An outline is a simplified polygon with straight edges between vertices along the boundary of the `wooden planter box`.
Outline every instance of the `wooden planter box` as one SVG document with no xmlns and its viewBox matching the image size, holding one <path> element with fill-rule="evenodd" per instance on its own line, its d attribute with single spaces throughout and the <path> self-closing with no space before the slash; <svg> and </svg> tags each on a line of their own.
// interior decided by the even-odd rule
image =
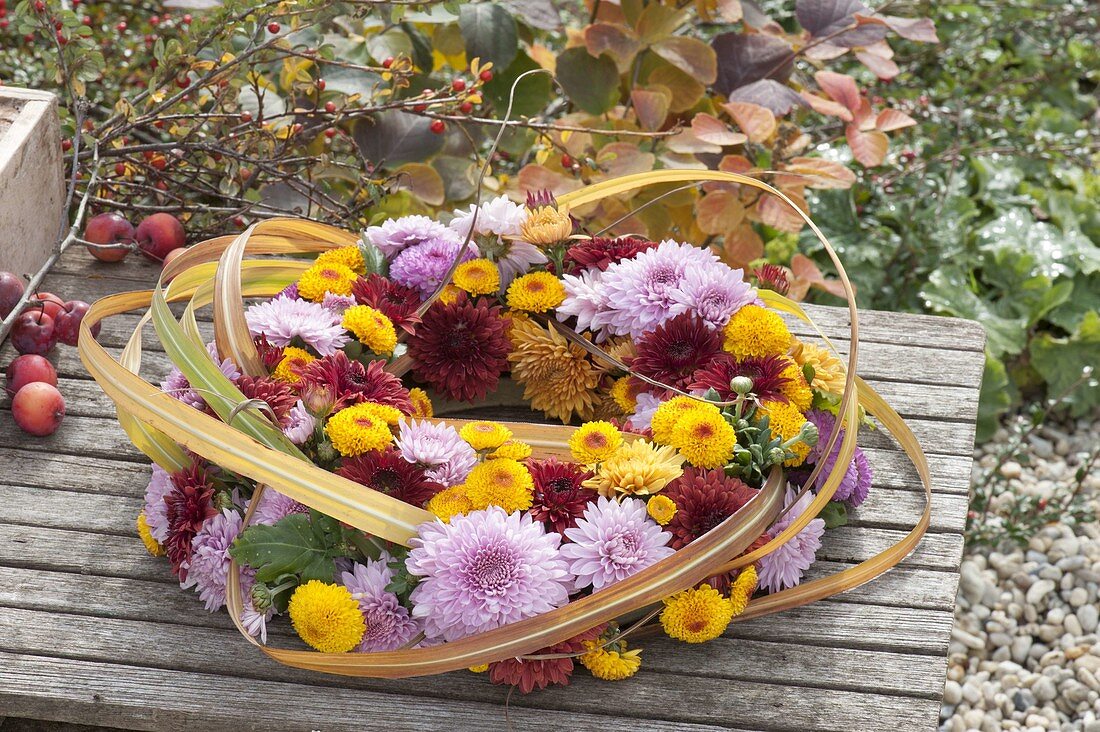
<svg viewBox="0 0 1100 732">
<path fill-rule="evenodd" d="M 35 273 L 46 260 L 58 239 L 62 223 L 64 192 L 60 135 L 56 96 L 48 92 L 0 86 L 0 269 L 21 275 Z"/>
</svg>

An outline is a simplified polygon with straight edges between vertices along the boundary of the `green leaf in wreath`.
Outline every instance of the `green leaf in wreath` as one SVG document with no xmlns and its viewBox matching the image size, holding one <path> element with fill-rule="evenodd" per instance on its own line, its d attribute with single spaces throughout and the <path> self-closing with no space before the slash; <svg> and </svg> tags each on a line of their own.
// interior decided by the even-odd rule
<svg viewBox="0 0 1100 732">
<path fill-rule="evenodd" d="M 288 574 L 300 576 L 303 583 L 313 579 L 332 583 L 335 571 L 334 554 L 326 539 L 327 534 L 322 530 L 315 528 L 309 516 L 304 514 L 291 514 L 273 525 L 254 525 L 245 530 L 230 549 L 230 553 L 233 558 L 256 569 L 256 581 L 271 583 Z"/>
<path fill-rule="evenodd" d="M 842 502 L 838 501 L 829 501 L 819 514 L 818 517 L 824 520 L 827 529 L 830 529 L 846 525 L 848 522 L 848 517 L 846 505 Z"/>
</svg>

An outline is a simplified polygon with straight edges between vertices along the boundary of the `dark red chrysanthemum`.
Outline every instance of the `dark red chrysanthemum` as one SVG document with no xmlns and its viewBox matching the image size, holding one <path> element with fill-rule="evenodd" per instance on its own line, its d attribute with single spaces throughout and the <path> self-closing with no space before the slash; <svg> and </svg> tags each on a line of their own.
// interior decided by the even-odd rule
<svg viewBox="0 0 1100 732">
<path fill-rule="evenodd" d="M 595 237 L 576 241 L 566 252 L 563 264 L 567 274 L 577 274 L 583 270 L 594 268 L 604 271 L 610 264 L 626 259 L 632 258 L 641 252 L 656 247 L 657 243 L 638 236 L 627 236 L 618 238 Z"/>
<path fill-rule="evenodd" d="M 736 478 L 726 476 L 721 470 L 710 470 L 688 467 L 681 476 L 667 486 L 663 494 L 675 502 L 677 509 L 672 519 L 665 528 L 674 535 L 669 545 L 678 550 L 708 532 L 746 504 L 758 492 Z"/>
<path fill-rule="evenodd" d="M 473 402 L 496 388 L 500 376 L 508 367 L 507 355 L 512 348 L 506 332 L 506 321 L 497 305 L 490 307 L 485 299 L 471 300 L 461 294 L 451 304 L 437 302 L 425 314 L 422 322 L 408 342 L 408 352 L 414 362 L 414 375 L 452 400 Z"/>
<path fill-rule="evenodd" d="M 217 513 L 213 505 L 214 486 L 204 465 L 196 461 L 191 466 L 171 476 L 173 486 L 164 499 L 167 506 L 167 537 L 165 543 L 166 554 L 181 581 L 186 580 L 187 570 L 185 565 L 191 556 L 193 538 L 201 529 L 205 521 Z"/>
<path fill-rule="evenodd" d="M 576 519 L 581 516 L 589 504 L 597 498 L 597 492 L 582 486 L 582 482 L 593 475 L 576 463 L 567 463 L 551 458 L 546 460 L 528 460 L 527 466 L 532 476 L 534 484 L 533 504 L 529 511 L 532 518 L 546 524 L 559 534 L 575 525 Z"/>
<path fill-rule="evenodd" d="M 419 291 L 371 272 L 367 277 L 359 277 L 352 286 L 352 293 L 357 303 L 376 308 L 389 318 L 396 326 L 410 333 L 414 332 L 419 319 L 415 313 L 421 302 Z"/>
<path fill-rule="evenodd" d="M 690 313 L 684 313 L 660 325 L 652 332 L 644 335 L 636 344 L 636 354 L 630 363 L 631 368 L 641 374 L 667 385 L 683 389 L 692 381 L 692 377 L 702 364 L 708 363 L 722 352 L 722 340 L 719 332 L 708 327 L 703 320 Z"/>
<path fill-rule="evenodd" d="M 278 423 L 285 428 L 289 423 L 289 413 L 296 403 L 298 398 L 291 387 L 287 383 L 264 377 L 241 376 L 237 379 L 236 384 L 238 388 L 247 399 L 256 399 L 261 400 L 268 404 L 275 416 Z"/>
<path fill-rule="evenodd" d="M 788 294 L 790 285 L 785 268 L 772 264 L 766 264 L 761 267 L 754 270 L 753 273 L 757 281 L 757 286 L 762 289 L 775 291 L 782 295 Z"/>
<path fill-rule="evenodd" d="M 283 358 L 283 349 L 270 343 L 267 338 L 266 334 L 261 334 L 252 338 L 259 356 L 265 368 L 269 373 L 274 370 Z"/>
<path fill-rule="evenodd" d="M 692 389 L 702 389 L 715 388 L 721 400 L 731 400 L 736 396 L 730 385 L 733 378 L 740 376 L 751 378 L 753 384 L 752 391 L 758 401 L 788 401 L 783 389 L 791 380 L 782 374 L 786 368 L 791 365 L 791 361 L 783 356 L 749 357 L 738 360 L 727 354 L 722 354 L 697 371 L 688 386 Z"/>
<path fill-rule="evenodd" d="M 366 367 L 360 362 L 349 359 L 344 352 L 338 351 L 333 354 L 316 360 L 304 366 L 300 371 L 299 391 L 304 395 L 311 391 L 327 388 L 333 392 L 335 402 L 333 410 L 364 402 L 372 402 L 394 407 L 406 414 L 411 414 L 413 409 L 409 393 L 397 377 L 384 370 L 384 361 L 373 361 Z"/>
<path fill-rule="evenodd" d="M 437 493 L 443 489 L 442 485 L 426 478 L 422 469 L 403 459 L 396 450 L 391 448 L 381 452 L 372 451 L 356 457 L 345 459 L 336 473 L 367 487 L 416 506 L 421 507 Z"/>
<path fill-rule="evenodd" d="M 548 189 L 539 189 L 534 191 L 528 190 L 526 196 L 526 207 L 531 210 L 545 206 L 550 206 L 557 207 L 556 197 L 552 191 Z"/>
<path fill-rule="evenodd" d="M 563 658 L 544 660 L 522 660 L 514 658 L 489 664 L 489 678 L 494 684 L 515 685 L 524 695 L 535 689 L 542 689 L 551 684 L 567 685 L 574 668 L 573 658 Z M 539 650 L 530 655 L 577 653 L 584 651 L 584 641 L 597 640 L 607 626 L 601 625 L 563 642 Z"/>
</svg>

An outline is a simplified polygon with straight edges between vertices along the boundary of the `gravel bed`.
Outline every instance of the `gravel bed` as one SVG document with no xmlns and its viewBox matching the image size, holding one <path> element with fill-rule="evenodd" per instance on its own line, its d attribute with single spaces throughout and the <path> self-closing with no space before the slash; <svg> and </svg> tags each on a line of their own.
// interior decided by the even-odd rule
<svg viewBox="0 0 1100 732">
<path fill-rule="evenodd" d="M 1058 524 L 1042 528 L 1025 549 L 968 548 L 961 569 L 960 584 L 940 727 L 948 732 L 1012 730 L 1078 730 L 1100 732 L 1100 533 L 1100 522 L 1081 525 Z M 1100 419 L 1085 419 L 1044 426 L 1025 444 L 1031 465 L 1009 460 L 999 468 L 1011 490 L 999 500 L 1011 501 L 1014 494 L 1049 498 L 1075 483 L 1075 473 L 1100 439 Z M 1010 437 L 1003 429 L 994 440 L 975 451 L 975 476 L 992 466 Z M 1083 493 L 1100 512 L 1100 472 L 1095 464 L 1083 482 Z"/>
</svg>

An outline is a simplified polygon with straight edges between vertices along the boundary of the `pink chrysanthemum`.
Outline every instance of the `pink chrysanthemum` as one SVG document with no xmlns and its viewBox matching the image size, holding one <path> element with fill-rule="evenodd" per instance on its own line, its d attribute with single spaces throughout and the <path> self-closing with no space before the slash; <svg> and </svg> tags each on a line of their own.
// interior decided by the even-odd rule
<svg viewBox="0 0 1100 732">
<path fill-rule="evenodd" d="M 326 292 L 322 301 L 322 307 L 335 313 L 342 316 L 346 309 L 356 304 L 356 298 L 349 295 L 341 295 L 330 292 Z"/>
<path fill-rule="evenodd" d="M 391 262 L 389 272 L 391 278 L 398 283 L 417 290 L 422 298 L 426 298 L 435 292 L 443 281 L 463 243 L 447 229 L 447 236 L 425 242 L 404 250 Z M 460 262 L 477 257 L 477 248 L 470 244 L 462 254 Z"/>
<path fill-rule="evenodd" d="M 499 506 L 451 518 L 448 524 L 437 521 L 421 524 L 406 561 L 408 572 L 422 578 L 410 597 L 414 606 L 413 617 L 424 621 L 426 636 L 451 641 L 544 613 L 567 603 L 572 581 L 566 563 L 559 553 L 560 535 L 545 532 L 543 525 L 520 513 L 507 514 Z"/>
<path fill-rule="evenodd" d="M 240 577 L 243 599 L 243 610 L 241 614 L 241 621 L 245 629 L 252 637 L 259 638 L 261 642 L 266 644 L 267 636 L 267 623 L 274 614 L 274 609 L 270 608 L 263 612 L 257 611 L 252 600 L 251 592 L 255 582 L 254 577 L 255 571 L 247 567 L 242 567 Z"/>
<path fill-rule="evenodd" d="M 161 390 L 192 407 L 201 411 L 206 411 L 207 405 L 200 392 L 192 388 L 188 380 L 178 368 L 173 367 L 166 378 L 160 385 Z M 207 350 L 214 362 L 218 364 L 220 370 L 229 380 L 236 381 L 242 374 L 231 360 L 220 358 L 215 344 L 212 342 L 207 344 Z"/>
<path fill-rule="evenodd" d="M 424 467 L 426 477 L 448 487 L 461 484 L 477 463 L 477 452 L 460 436 L 455 428 L 444 423 L 410 420 L 401 424 L 395 446 L 406 461 Z"/>
<path fill-rule="evenodd" d="M 379 225 L 368 227 L 364 233 L 367 239 L 388 259 L 392 259 L 403 250 L 429 241 L 450 238 L 450 232 L 445 226 L 426 216 L 418 215 L 411 215 L 396 219 L 388 220 Z"/>
<path fill-rule="evenodd" d="M 859 506 L 867 497 L 873 478 L 872 470 L 862 450 L 857 445 L 854 456 L 834 494 L 834 500 L 843 501 L 853 507 Z M 842 428 L 829 455 L 823 456 L 824 449 L 836 422 L 835 416 L 828 412 L 820 410 L 811 410 L 805 417 L 817 427 L 819 435 L 818 443 L 812 447 L 806 460 L 808 464 L 824 463 L 818 485 L 824 482 L 824 477 L 834 468 L 845 432 Z"/>
<path fill-rule="evenodd" d="M 386 590 L 393 577 L 393 570 L 387 565 L 391 557 L 383 552 L 379 560 L 368 560 L 366 564 L 354 563 L 350 571 L 341 572 L 340 581 L 357 601 L 366 623 L 366 632 L 356 650 L 365 653 L 397 650 L 409 642 L 419 631 L 419 624 L 414 620 L 395 594 Z"/>
<path fill-rule="evenodd" d="M 773 592 L 798 585 L 805 570 L 811 566 L 821 545 L 821 539 L 825 530 L 825 521 L 814 517 L 804 529 L 779 548 L 759 559 L 758 579 L 760 588 Z M 807 493 L 792 506 L 784 516 L 769 529 L 768 534 L 773 537 L 777 536 L 807 510 L 813 499 L 812 493 Z M 798 493 L 789 487 L 786 494 L 785 505 L 790 506 Z"/>
<path fill-rule="evenodd" d="M 632 429 L 638 431 L 645 431 L 650 429 L 653 417 L 660 405 L 664 400 L 657 394 L 650 392 L 642 392 L 637 395 L 634 414 L 627 421 Z"/>
<path fill-rule="evenodd" d="M 345 345 L 351 338 L 342 326 L 340 314 L 319 304 L 303 300 L 278 297 L 268 301 L 252 305 L 246 310 L 245 315 L 250 332 L 254 335 L 264 334 L 271 344 L 282 347 L 289 345 L 293 339 L 298 338 L 322 356 L 331 355 Z"/>
<path fill-rule="evenodd" d="M 186 580 L 181 580 L 180 586 L 184 589 L 195 588 L 208 611 L 214 612 L 225 605 L 227 580 L 230 563 L 229 550 L 242 528 L 242 517 L 235 511 L 228 508 L 208 519 L 192 540 L 191 556 L 187 563 Z"/>
<path fill-rule="evenodd" d="M 548 260 L 544 253 L 531 243 L 511 238 L 521 235 L 522 225 L 528 214 L 524 206 L 514 203 L 505 196 L 500 196 L 476 207 L 472 205 L 467 212 L 457 211 L 449 226 L 461 239 L 465 238 L 473 225 L 473 240 L 482 254 L 496 264 L 499 273 L 501 289 L 505 291 L 514 278 L 529 271 L 533 267 L 545 264 Z M 476 222 L 472 219 L 475 208 L 478 212 Z"/>
<path fill-rule="evenodd" d="M 573 542 L 562 546 L 561 553 L 569 562 L 570 571 L 576 575 L 576 590 L 591 586 L 598 591 L 630 576 L 673 554 L 674 550 L 667 546 L 672 536 L 647 516 L 645 501 L 628 497 L 620 501 L 601 496 L 595 503 L 590 505 L 573 528 L 566 529 L 564 535 Z"/>
<path fill-rule="evenodd" d="M 167 539 L 168 523 L 166 497 L 173 488 L 171 475 L 160 467 L 154 464 L 152 468 L 152 474 L 145 492 L 145 503 L 144 514 L 152 536 L 159 544 L 164 544 Z"/>
<path fill-rule="evenodd" d="M 302 445 L 313 436 L 316 426 L 316 419 L 310 414 L 300 399 L 288 412 L 286 423 L 283 429 L 284 434 L 296 445 Z"/>
<path fill-rule="evenodd" d="M 293 514 L 309 514 L 309 508 L 303 504 L 271 488 L 266 488 L 263 493 L 253 517 L 252 524 L 258 524 L 273 525 L 287 516 Z"/>
<path fill-rule="evenodd" d="M 679 288 L 672 293 L 672 300 L 696 315 L 710 327 L 716 329 L 724 327 L 728 322 L 731 315 L 745 305 L 755 302 L 757 295 L 756 290 L 745 280 L 742 269 L 732 269 L 723 263 L 715 262 L 710 266 L 690 268 L 686 271 Z"/>
</svg>

